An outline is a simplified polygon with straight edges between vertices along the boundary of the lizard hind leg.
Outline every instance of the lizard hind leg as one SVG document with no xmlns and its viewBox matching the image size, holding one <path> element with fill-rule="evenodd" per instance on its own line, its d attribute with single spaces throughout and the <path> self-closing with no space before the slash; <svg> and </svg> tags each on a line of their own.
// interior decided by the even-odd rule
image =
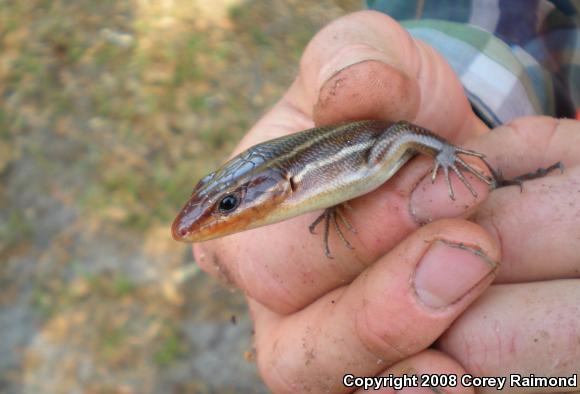
<svg viewBox="0 0 580 394">
<path fill-rule="evenodd" d="M 390 176 L 394 175 L 398 169 L 417 153 L 425 154 L 434 158 L 434 166 L 431 177 L 433 182 L 441 168 L 448 190 L 449 197 L 455 201 L 455 195 L 450 178 L 451 171 L 455 174 L 474 197 L 477 197 L 477 193 L 465 176 L 465 172 L 469 172 L 481 181 L 493 187 L 496 180 L 477 170 L 464 160 L 460 155 L 471 156 L 484 160 L 484 155 L 478 152 L 455 146 L 426 129 L 405 121 L 396 123 L 385 130 L 382 135 L 378 137 L 369 154 L 368 163 L 371 167 L 383 163 L 384 168 L 390 172 Z"/>
</svg>

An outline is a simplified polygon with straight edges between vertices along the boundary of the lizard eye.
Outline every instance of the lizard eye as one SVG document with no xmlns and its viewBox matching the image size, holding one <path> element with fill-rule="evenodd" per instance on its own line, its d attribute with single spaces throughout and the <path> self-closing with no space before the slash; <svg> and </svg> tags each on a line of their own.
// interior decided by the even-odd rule
<svg viewBox="0 0 580 394">
<path fill-rule="evenodd" d="M 223 213 L 228 213 L 232 211 L 238 207 L 239 201 L 237 197 L 231 194 L 229 194 L 222 198 L 218 206 L 219 211 Z"/>
</svg>

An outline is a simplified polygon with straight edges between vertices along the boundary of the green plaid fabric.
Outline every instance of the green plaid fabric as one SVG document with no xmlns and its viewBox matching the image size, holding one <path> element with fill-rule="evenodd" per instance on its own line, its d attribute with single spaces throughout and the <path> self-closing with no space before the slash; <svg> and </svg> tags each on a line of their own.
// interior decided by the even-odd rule
<svg viewBox="0 0 580 394">
<path fill-rule="evenodd" d="M 445 57 L 459 77 L 476 113 L 491 127 L 507 122 L 514 118 L 527 115 L 542 114 L 558 117 L 578 118 L 580 106 L 580 0 L 373 0 L 367 0 L 368 7 L 388 14 L 399 21 L 415 37 L 431 45 Z"/>
</svg>

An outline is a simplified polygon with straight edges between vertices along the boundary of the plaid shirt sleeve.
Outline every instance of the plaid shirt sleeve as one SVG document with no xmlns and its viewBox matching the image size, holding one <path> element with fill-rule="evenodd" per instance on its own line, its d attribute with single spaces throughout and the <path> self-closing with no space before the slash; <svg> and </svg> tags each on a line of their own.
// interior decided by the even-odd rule
<svg viewBox="0 0 580 394">
<path fill-rule="evenodd" d="M 475 112 L 491 127 L 499 125 L 521 116 L 543 114 L 557 117 L 580 118 L 580 0 L 367 0 L 368 7 L 388 14 L 399 21 L 414 37 L 430 44 L 444 56 L 458 75 Z"/>
</svg>

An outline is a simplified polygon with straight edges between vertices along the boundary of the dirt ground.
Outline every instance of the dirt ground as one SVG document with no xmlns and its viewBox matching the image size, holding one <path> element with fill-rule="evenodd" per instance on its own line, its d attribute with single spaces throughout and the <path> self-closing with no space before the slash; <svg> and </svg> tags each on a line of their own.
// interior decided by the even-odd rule
<svg viewBox="0 0 580 394">
<path fill-rule="evenodd" d="M 360 1 L 251 1 L 229 0 L 210 2 L 186 0 L 48 0 L 0 1 L 0 393 L 267 393 L 257 376 L 252 357 L 252 329 L 241 294 L 218 283 L 197 268 L 188 247 L 170 239 L 169 224 L 199 178 L 220 163 L 252 123 L 278 99 L 295 75 L 300 53 L 313 34 L 328 21 L 363 6 Z"/>
</svg>

